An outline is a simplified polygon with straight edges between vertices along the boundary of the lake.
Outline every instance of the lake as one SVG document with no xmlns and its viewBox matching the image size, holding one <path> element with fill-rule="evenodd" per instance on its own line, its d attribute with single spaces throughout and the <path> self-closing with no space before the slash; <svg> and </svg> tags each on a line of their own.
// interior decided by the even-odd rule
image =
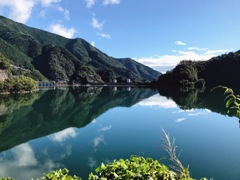
<svg viewBox="0 0 240 180">
<path fill-rule="evenodd" d="M 224 179 L 240 179 L 240 131 L 238 118 L 226 116 L 222 94 L 213 92 L 208 89 L 202 91 L 198 90 L 188 92 L 169 89 L 156 90 L 140 88 L 87 88 L 77 87 L 73 88 L 50 90 L 41 90 L 35 93 L 19 95 L 2 95 L 0 99 L 0 177 L 9 176 L 19 180 L 23 180 L 40 177 L 45 173 L 64 167 L 68 168 L 71 174 L 75 174 L 86 180 L 89 173 L 94 171 L 102 162 L 107 163 L 120 158 L 128 158 L 132 155 L 151 157 L 169 165 L 170 163 L 167 159 L 167 154 L 162 147 L 162 128 L 172 137 L 176 139 L 177 150 L 182 152 L 179 157 L 185 167 L 189 166 L 192 178 L 208 177 L 219 180 Z"/>
</svg>

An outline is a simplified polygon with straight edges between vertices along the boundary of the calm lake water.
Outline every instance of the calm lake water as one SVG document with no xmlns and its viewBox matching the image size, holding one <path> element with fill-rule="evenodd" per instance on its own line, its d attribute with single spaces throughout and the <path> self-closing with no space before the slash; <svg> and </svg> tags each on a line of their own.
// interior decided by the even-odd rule
<svg viewBox="0 0 240 180">
<path fill-rule="evenodd" d="M 230 179 L 235 180 L 240 179 L 240 133 L 239 122 L 237 118 L 227 116 L 221 93 L 210 93 L 209 90 L 201 91 L 181 92 L 165 89 L 158 91 L 149 89 L 127 88 L 114 88 L 86 89 L 81 87 L 73 89 L 42 90 L 37 93 L 11 96 L 1 96 L 0 101 L 0 177 L 9 176 L 19 180 L 25 180 L 40 177 L 45 173 L 64 167 L 68 168 L 71 174 L 76 174 L 84 179 L 103 162 L 107 163 L 115 159 L 128 158 L 132 155 L 151 157 L 159 160 L 168 154 L 162 148 L 162 129 L 176 139 L 176 144 L 181 152 L 180 159 L 184 165 L 189 167 L 192 177 L 196 178 L 205 177 L 209 178 L 213 177 L 217 180 L 224 179 Z M 168 160 L 164 159 L 160 161 L 169 164 Z"/>
</svg>

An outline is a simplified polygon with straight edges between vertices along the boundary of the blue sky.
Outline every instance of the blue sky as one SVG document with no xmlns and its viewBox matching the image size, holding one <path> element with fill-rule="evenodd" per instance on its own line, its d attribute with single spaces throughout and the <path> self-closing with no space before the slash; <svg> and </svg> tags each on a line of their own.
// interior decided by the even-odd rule
<svg viewBox="0 0 240 180">
<path fill-rule="evenodd" d="M 0 14 L 4 16 L 27 25 L 33 27 L 49 31 L 70 38 L 83 38 L 102 51 L 113 57 L 129 57 L 162 72 L 169 70 L 175 66 L 181 60 L 187 59 L 198 60 L 207 60 L 214 56 L 232 51 L 236 51 L 240 49 L 240 0 L 234 0 L 138 0 L 45 0 L 0 0 Z"/>
</svg>

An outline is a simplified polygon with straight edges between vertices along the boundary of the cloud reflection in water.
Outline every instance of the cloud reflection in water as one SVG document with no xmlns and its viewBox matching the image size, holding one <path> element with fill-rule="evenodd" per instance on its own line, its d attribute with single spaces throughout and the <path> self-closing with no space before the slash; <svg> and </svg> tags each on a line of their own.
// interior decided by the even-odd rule
<svg viewBox="0 0 240 180">
<path fill-rule="evenodd" d="M 2 155 L 0 159 L 0 177 L 4 177 L 10 176 L 16 179 L 29 179 L 39 177 L 41 177 L 44 173 L 52 171 L 52 170 L 57 168 L 61 165 L 60 164 L 54 163 L 52 160 L 48 159 L 46 160 L 42 163 L 38 161 L 32 148 L 29 143 L 25 143 L 18 146 L 2 154 Z"/>
<path fill-rule="evenodd" d="M 73 138 L 77 136 L 77 133 L 75 129 L 73 128 L 70 128 L 66 129 L 62 131 L 55 133 L 52 135 L 50 135 L 50 139 L 55 142 L 62 142 L 68 139 L 69 138 Z"/>
<path fill-rule="evenodd" d="M 162 108 L 167 108 L 165 109 L 172 108 L 176 108 L 178 107 L 176 103 L 172 100 L 168 99 L 165 97 L 161 96 L 157 94 L 158 95 L 155 95 L 136 104 L 136 105 L 143 106 L 147 106 L 154 107 L 154 106 Z"/>
</svg>

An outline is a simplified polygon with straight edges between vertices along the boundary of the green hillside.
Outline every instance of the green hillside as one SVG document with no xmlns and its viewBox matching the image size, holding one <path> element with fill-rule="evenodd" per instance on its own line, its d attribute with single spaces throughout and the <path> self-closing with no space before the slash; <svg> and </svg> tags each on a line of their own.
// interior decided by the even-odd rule
<svg viewBox="0 0 240 180">
<path fill-rule="evenodd" d="M 147 81 L 155 80 L 159 77 L 160 73 L 129 58 L 119 59 L 111 57 L 94 47 L 86 41 L 80 38 L 72 39 L 68 39 L 52 33 L 27 26 L 13 21 L 4 17 L 0 16 L 0 52 L 10 60 L 12 64 L 31 70 L 33 76 L 36 80 L 40 80 L 46 78 L 50 80 L 64 80 L 69 82 L 74 81 L 83 82 L 84 80 L 75 75 L 81 73 L 78 69 L 81 69 L 82 73 L 88 75 L 88 70 L 91 69 L 96 72 L 94 76 L 90 75 L 94 82 L 109 82 L 116 78 L 120 81 L 126 81 L 126 79 L 130 79 L 134 82 Z M 89 68 L 80 68 L 83 66 L 89 66 Z"/>
</svg>

